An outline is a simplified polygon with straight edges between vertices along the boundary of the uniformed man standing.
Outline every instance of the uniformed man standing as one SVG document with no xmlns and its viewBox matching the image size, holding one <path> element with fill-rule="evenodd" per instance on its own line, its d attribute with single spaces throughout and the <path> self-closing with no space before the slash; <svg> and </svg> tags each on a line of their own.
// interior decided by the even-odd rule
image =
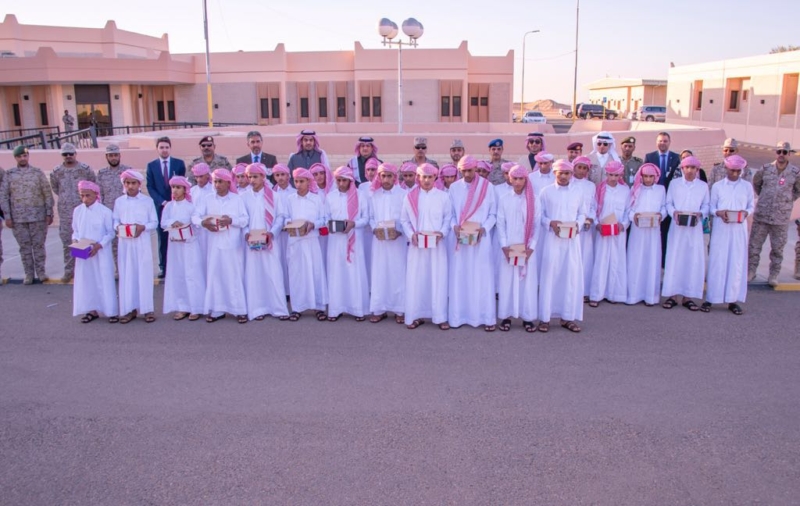
<svg viewBox="0 0 800 506">
<path fill-rule="evenodd" d="M 620 161 L 624 167 L 623 177 L 626 184 L 630 187 L 632 187 L 636 173 L 643 163 L 642 159 L 633 155 L 635 150 L 636 140 L 632 135 L 622 140 L 621 145 L 621 154 Z"/>
<path fill-rule="evenodd" d="M 18 166 L 8 170 L 0 185 L 0 207 L 5 218 L 5 225 L 12 229 L 20 248 L 20 255 L 25 275 L 24 284 L 31 285 L 36 276 L 43 282 L 48 280 L 45 270 L 45 244 L 47 228 L 53 221 L 53 195 L 46 177 L 41 169 L 30 166 L 28 148 L 19 145 L 12 151 Z"/>
<path fill-rule="evenodd" d="M 73 280 L 75 260 L 71 255 L 69 246 L 72 242 L 72 217 L 74 209 L 82 204 L 77 186 L 79 181 L 84 180 L 96 182 L 95 172 L 86 164 L 76 160 L 76 147 L 70 143 L 65 143 L 61 150 L 63 160 L 62 164 L 57 166 L 50 175 L 50 182 L 53 192 L 57 198 L 57 208 L 59 216 L 59 235 L 62 241 L 64 260 L 64 274 L 60 281 L 67 283 Z"/>
<path fill-rule="evenodd" d="M 490 151 L 490 160 L 491 168 L 487 179 L 494 185 L 506 184 L 506 176 L 501 165 L 509 161 L 503 158 L 504 145 L 503 140 L 498 138 L 491 141 L 488 146 Z"/>
<path fill-rule="evenodd" d="M 101 190 L 101 202 L 113 212 L 115 200 L 123 194 L 123 187 L 121 177 L 123 172 L 132 168 L 121 163 L 121 155 L 119 146 L 115 144 L 108 144 L 105 155 L 108 165 L 98 171 L 97 178 L 97 183 Z M 118 240 L 116 235 L 112 242 L 112 250 L 115 266 L 117 261 L 117 254 Z"/>
<path fill-rule="evenodd" d="M 753 185 L 757 198 L 749 242 L 748 281 L 752 281 L 755 277 L 763 244 L 769 235 L 771 248 L 768 283 L 772 286 L 777 286 L 777 278 L 780 272 L 783 259 L 783 251 L 787 241 L 788 227 L 794 201 L 800 197 L 800 168 L 789 163 L 788 158 L 789 154 L 794 152 L 788 142 L 782 142 L 777 144 L 775 161 L 765 165 L 753 177 Z"/>
<path fill-rule="evenodd" d="M 192 160 L 189 165 L 188 170 L 190 173 L 193 166 L 198 163 L 206 163 L 211 171 L 221 167 L 232 171 L 232 165 L 225 156 L 215 154 L 215 143 L 212 136 L 206 136 L 201 138 L 199 144 L 201 151 L 201 157 L 198 157 Z M 190 176 L 189 179 L 192 184 L 196 183 L 193 176 Z"/>
<path fill-rule="evenodd" d="M 3 260 L 2 237 L 2 231 L 4 219 L 4 215 L 1 207 L 0 210 L 0 269 L 2 266 Z M 0 166 L 0 186 L 2 186 L 2 182 L 4 178 L 5 174 L 5 170 Z M 0 285 L 2 285 L 2 277 L 0 274 Z"/>
<path fill-rule="evenodd" d="M 723 161 L 730 156 L 738 153 L 739 149 L 737 140 L 733 138 L 727 138 L 724 142 L 722 149 L 723 155 L 723 160 L 714 164 L 708 176 L 709 191 L 715 182 L 723 180 L 727 178 L 727 172 Z M 750 167 L 746 167 L 742 172 L 740 178 L 752 183 L 754 171 Z"/>
<path fill-rule="evenodd" d="M 453 164 L 457 164 L 462 157 L 464 156 L 465 152 L 465 147 L 461 139 L 454 139 L 451 144 L 450 149 L 449 148 L 451 159 Z"/>
</svg>

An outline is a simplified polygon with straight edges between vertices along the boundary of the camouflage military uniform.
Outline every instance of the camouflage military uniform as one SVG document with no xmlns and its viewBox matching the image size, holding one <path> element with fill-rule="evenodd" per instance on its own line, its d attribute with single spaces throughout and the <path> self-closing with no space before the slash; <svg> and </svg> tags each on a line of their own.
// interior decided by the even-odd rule
<svg viewBox="0 0 800 506">
<path fill-rule="evenodd" d="M 783 259 L 783 253 L 787 240 L 788 226 L 794 201 L 800 197 L 800 169 L 790 163 L 780 174 L 774 162 L 765 165 L 753 177 L 753 184 L 757 199 L 749 242 L 749 261 L 748 270 L 750 276 L 754 275 L 758 266 L 760 253 L 764 243 L 769 235 L 771 246 L 769 276 L 771 281 L 778 277 Z"/>
<path fill-rule="evenodd" d="M 99 169 L 97 176 L 97 182 L 101 190 L 101 194 L 102 204 L 113 211 L 115 199 L 123 194 L 123 185 L 120 177 L 122 173 L 127 170 L 136 170 L 130 167 L 121 163 L 114 169 L 109 166 Z M 112 250 L 115 266 L 117 262 L 117 256 L 118 240 L 116 235 L 112 241 Z"/>
<path fill-rule="evenodd" d="M 501 159 L 500 161 L 494 162 L 488 162 L 492 167 L 489 174 L 487 179 L 494 185 L 498 185 L 506 183 L 505 173 L 502 168 L 502 164 L 507 163 L 509 160 Z"/>
<path fill-rule="evenodd" d="M 215 154 L 210 164 L 206 162 L 202 156 L 193 159 L 187 168 L 188 179 L 193 186 L 197 183 L 194 176 L 191 172 L 191 168 L 198 163 L 207 163 L 212 172 L 218 168 L 225 168 L 231 171 L 232 165 L 225 156 Z"/>
<path fill-rule="evenodd" d="M 38 168 L 28 166 L 25 168 L 15 167 L 8 170 L 0 185 L 0 205 L 6 220 L 12 220 L 14 236 L 20 246 L 20 255 L 24 270 L 26 283 L 30 284 L 37 275 L 43 281 L 47 279 L 45 272 L 45 245 L 47 230 L 47 218 L 52 219 L 54 202 L 50 186 L 44 173 Z"/>
<path fill-rule="evenodd" d="M 623 175 L 624 181 L 628 186 L 632 186 L 633 184 L 636 173 L 641 166 L 645 162 L 640 158 L 633 155 L 630 159 L 626 160 L 622 157 L 620 160 L 624 167 L 624 171 Z"/>
<path fill-rule="evenodd" d="M 715 182 L 721 181 L 727 177 L 727 172 L 723 162 L 717 162 L 712 168 L 708 177 L 709 192 Z M 753 181 L 754 169 L 747 167 L 741 172 L 741 179 L 745 180 L 752 183 Z"/>
<path fill-rule="evenodd" d="M 2 236 L 2 232 L 4 216 L 1 207 L 0 209 L 0 268 L 2 267 L 3 259 Z M 0 186 L 2 186 L 2 182 L 4 178 L 5 174 L 5 170 L 0 166 Z M 0 275 L 0 284 L 2 284 L 2 278 Z"/>
<path fill-rule="evenodd" d="M 71 255 L 69 246 L 72 242 L 72 215 L 75 208 L 81 204 L 80 196 L 77 186 L 79 181 L 84 180 L 97 181 L 94 172 L 87 164 L 77 161 L 75 166 L 69 169 L 63 165 L 56 166 L 50 176 L 50 181 L 53 192 L 57 198 L 57 207 L 59 218 L 59 235 L 62 241 L 64 261 L 64 280 L 70 280 L 74 274 L 74 259 Z"/>
</svg>

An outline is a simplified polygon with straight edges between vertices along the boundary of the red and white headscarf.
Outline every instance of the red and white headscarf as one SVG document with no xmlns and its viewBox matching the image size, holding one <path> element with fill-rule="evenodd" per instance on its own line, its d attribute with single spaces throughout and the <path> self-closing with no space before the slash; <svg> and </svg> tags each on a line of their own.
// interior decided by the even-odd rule
<svg viewBox="0 0 800 506">
<path fill-rule="evenodd" d="M 436 187 L 441 190 L 446 190 L 443 177 L 454 177 L 458 176 L 458 170 L 456 166 L 450 163 L 440 166 L 439 174 L 435 184 Z"/>
<path fill-rule="evenodd" d="M 372 157 L 377 157 L 378 152 L 378 148 L 374 141 L 373 137 L 360 137 L 355 145 L 354 152 L 356 157 L 360 156 L 360 148 L 361 144 L 371 144 L 373 149 Z"/>
<path fill-rule="evenodd" d="M 355 183 L 354 171 L 348 166 L 341 166 L 334 171 L 334 177 L 339 178 L 344 178 L 350 180 L 350 184 L 347 193 L 347 210 L 348 220 L 355 221 L 359 207 L 358 194 Z M 352 256 L 355 251 L 355 243 L 356 239 L 355 228 L 348 233 L 347 254 L 347 262 L 352 264 Z"/>
<path fill-rule="evenodd" d="M 333 186 L 333 176 L 330 169 L 326 166 L 321 163 L 316 163 L 311 165 L 308 169 L 311 174 L 314 175 L 320 172 L 324 172 L 326 184 L 323 192 L 327 195 L 332 190 Z M 319 192 L 317 190 L 315 193 Z M 316 181 L 315 184 L 316 187 Z"/>
<path fill-rule="evenodd" d="M 415 232 L 418 228 L 419 214 L 419 198 L 421 190 L 421 187 L 418 183 L 408 194 L 409 201 L 414 217 L 412 227 Z M 416 172 L 418 177 L 426 175 L 438 176 L 438 169 L 430 163 L 425 163 L 417 167 Z"/>
<path fill-rule="evenodd" d="M 210 172 L 210 168 L 208 164 L 201 162 L 193 165 L 191 171 L 194 176 L 199 176 L 211 173 Z"/>
<path fill-rule="evenodd" d="M 212 179 L 220 179 L 226 181 L 230 183 L 229 187 L 229 191 L 233 193 L 238 194 L 237 186 L 231 171 L 224 168 L 217 168 L 212 173 Z"/>
<path fill-rule="evenodd" d="M 78 190 L 80 191 L 87 190 L 92 191 L 96 193 L 98 200 L 101 196 L 101 191 L 99 186 L 94 182 L 87 180 L 82 180 L 78 182 Z"/>
<path fill-rule="evenodd" d="M 120 175 L 120 180 L 124 183 L 125 179 L 134 179 L 140 182 L 140 183 L 144 181 L 144 176 L 138 171 L 134 169 L 130 169 L 123 171 Z"/>
<path fill-rule="evenodd" d="M 604 199 L 608 185 L 606 180 L 604 180 L 596 187 L 597 213 L 597 218 L 599 219 L 601 215 L 604 203 Z M 605 167 L 606 174 L 618 175 L 622 175 L 624 171 L 624 167 L 621 162 L 614 160 L 609 160 Z M 626 186 L 624 182 L 620 179 L 618 183 Z"/>
<path fill-rule="evenodd" d="M 245 174 L 248 166 L 248 164 L 244 163 L 238 163 L 232 170 L 232 174 L 236 176 Z"/>
<path fill-rule="evenodd" d="M 290 169 L 286 165 L 282 164 L 277 164 L 272 167 L 272 172 L 273 176 L 278 173 L 284 173 L 288 175 L 291 175 Z M 274 191 L 275 189 L 276 191 L 279 186 L 277 183 L 272 187 Z"/>
<path fill-rule="evenodd" d="M 291 173 L 295 181 L 298 179 L 308 179 L 309 183 L 309 192 L 317 194 L 319 191 L 316 181 L 313 175 L 308 169 L 302 168 L 297 168 Z"/>
<path fill-rule="evenodd" d="M 590 168 L 592 164 L 591 159 L 585 156 L 580 156 L 576 158 L 575 158 L 572 163 L 574 168 L 575 165 L 582 164 L 586 166 L 588 168 Z"/>
<path fill-rule="evenodd" d="M 543 150 L 534 156 L 534 160 L 539 164 L 541 163 L 552 162 L 555 160 L 554 155 Z"/>
<path fill-rule="evenodd" d="M 378 166 L 376 176 L 370 184 L 370 191 L 376 191 L 381 188 L 382 184 L 380 176 L 381 173 L 390 173 L 395 175 L 395 185 L 399 184 L 397 175 L 398 174 L 398 170 L 396 166 L 390 163 L 383 163 Z"/>
<path fill-rule="evenodd" d="M 398 171 L 398 176 L 403 173 L 407 173 L 411 172 L 416 173 L 417 168 L 416 164 L 412 162 L 407 161 L 402 163 Z M 402 188 L 407 190 L 409 189 L 405 182 L 402 178 L 398 178 L 400 179 L 399 184 Z"/>
<path fill-rule="evenodd" d="M 192 202 L 191 191 L 191 185 L 186 177 L 180 176 L 173 176 L 169 181 L 169 186 L 184 186 L 185 190 L 184 194 L 185 198 L 188 202 Z M 174 202 L 175 198 L 173 193 L 172 198 Z"/>
<path fill-rule="evenodd" d="M 643 180 L 642 176 L 647 175 L 655 176 L 656 182 L 660 177 L 660 170 L 657 165 L 650 163 L 645 163 L 639 167 L 635 175 L 630 200 L 630 208 L 632 209 L 639 195 L 640 195 L 643 184 Z"/>
<path fill-rule="evenodd" d="M 263 188 L 266 230 L 271 230 L 276 213 L 275 198 L 272 188 L 266 183 Z M 265 178 L 267 177 L 265 164 L 260 163 L 247 165 L 246 170 L 246 174 L 262 174 Z M 267 248 L 272 249 L 272 244 L 271 242 Z"/>
<path fill-rule="evenodd" d="M 743 157 L 733 154 L 724 159 L 724 165 L 726 169 L 739 170 L 743 170 L 747 166 L 747 162 Z"/>
<path fill-rule="evenodd" d="M 535 230 L 535 193 L 531 184 L 527 177 L 529 172 L 526 167 L 514 164 L 509 173 L 509 178 L 526 178 L 525 185 L 523 190 L 526 202 L 526 215 L 524 233 L 524 240 L 525 248 L 527 249 Z M 523 277 L 526 275 L 526 264 L 520 271 L 520 276 Z"/>
</svg>

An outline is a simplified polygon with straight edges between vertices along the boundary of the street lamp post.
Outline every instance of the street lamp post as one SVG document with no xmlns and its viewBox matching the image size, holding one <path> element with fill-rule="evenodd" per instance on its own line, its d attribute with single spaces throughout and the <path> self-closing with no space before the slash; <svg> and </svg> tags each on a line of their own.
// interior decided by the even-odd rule
<svg viewBox="0 0 800 506">
<path fill-rule="evenodd" d="M 580 4 L 580 0 L 577 0 L 576 13 L 575 53 L 574 75 L 573 92 L 572 115 L 573 123 L 576 119 L 577 111 L 577 83 L 578 61 L 578 32 Z"/>
<path fill-rule="evenodd" d="M 540 32 L 540 30 L 533 30 L 525 33 L 523 37 L 522 56 L 522 85 L 521 83 L 522 92 L 520 110 L 520 120 L 521 122 L 524 115 L 524 104 L 525 82 L 524 78 L 525 74 L 525 53 L 526 45 L 525 43 L 527 35 Z"/>
<path fill-rule="evenodd" d="M 409 37 L 408 43 L 401 39 L 393 40 L 398 34 L 398 25 L 387 18 L 382 18 L 379 22 L 378 31 L 382 38 L 382 44 L 385 46 L 391 46 L 396 45 L 398 49 L 398 133 L 403 133 L 403 92 L 402 69 L 402 49 L 403 45 L 413 47 L 417 47 L 417 39 L 423 35 L 424 31 L 423 25 L 413 17 L 405 20 L 402 24 L 402 29 L 405 35 Z"/>
</svg>

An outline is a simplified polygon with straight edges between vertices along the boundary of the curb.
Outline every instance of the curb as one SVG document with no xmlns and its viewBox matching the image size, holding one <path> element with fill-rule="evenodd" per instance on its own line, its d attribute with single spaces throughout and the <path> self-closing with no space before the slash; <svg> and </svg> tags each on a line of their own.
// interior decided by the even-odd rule
<svg viewBox="0 0 800 506">
<path fill-rule="evenodd" d="M 36 285 L 40 284 L 45 285 L 74 285 L 74 280 L 67 282 L 63 282 L 59 279 L 49 279 L 48 281 L 42 282 L 37 279 L 35 279 L 33 284 Z M 23 279 L 13 278 L 2 278 L 0 281 L 0 285 L 23 285 Z M 154 285 L 156 286 L 164 284 L 164 279 L 154 278 Z"/>
</svg>

